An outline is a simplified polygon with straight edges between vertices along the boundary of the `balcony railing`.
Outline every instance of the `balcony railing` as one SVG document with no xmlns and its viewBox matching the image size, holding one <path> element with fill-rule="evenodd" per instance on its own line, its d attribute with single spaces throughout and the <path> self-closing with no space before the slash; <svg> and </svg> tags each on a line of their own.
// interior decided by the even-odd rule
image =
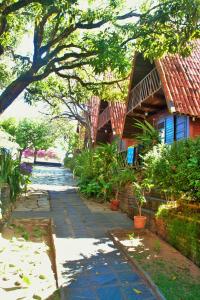
<svg viewBox="0 0 200 300">
<path fill-rule="evenodd" d="M 110 109 L 108 105 L 104 110 L 99 116 L 98 127 L 98 129 L 102 128 L 104 125 L 110 121 Z"/>
<path fill-rule="evenodd" d="M 127 113 L 131 112 L 131 111 L 145 100 L 156 92 L 161 88 L 161 83 L 160 79 L 156 70 L 156 68 L 155 68 L 141 81 L 131 90 L 130 95 L 128 106 Z"/>
</svg>

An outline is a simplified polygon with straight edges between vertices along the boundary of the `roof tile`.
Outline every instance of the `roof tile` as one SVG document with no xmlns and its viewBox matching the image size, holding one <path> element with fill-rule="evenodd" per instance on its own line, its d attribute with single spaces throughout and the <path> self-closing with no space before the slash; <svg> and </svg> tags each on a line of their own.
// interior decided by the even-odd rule
<svg viewBox="0 0 200 300">
<path fill-rule="evenodd" d="M 184 58 L 177 55 L 169 55 L 161 59 L 157 63 L 157 67 L 161 80 L 167 101 L 173 101 L 176 111 L 183 114 L 200 117 L 200 40 L 195 41 L 195 42 L 195 47 L 192 53 L 189 57 Z"/>
</svg>

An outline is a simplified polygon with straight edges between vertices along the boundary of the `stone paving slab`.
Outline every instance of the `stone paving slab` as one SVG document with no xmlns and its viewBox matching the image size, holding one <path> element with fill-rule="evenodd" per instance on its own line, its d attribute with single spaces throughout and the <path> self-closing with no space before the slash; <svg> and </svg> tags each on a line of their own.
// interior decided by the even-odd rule
<svg viewBox="0 0 200 300">
<path fill-rule="evenodd" d="M 32 189 L 31 189 L 26 193 L 28 194 L 22 194 L 19 200 L 17 201 L 15 211 L 20 211 L 18 212 L 27 211 L 49 211 L 50 209 L 49 196 L 47 191 L 39 191 Z"/>
<path fill-rule="evenodd" d="M 49 186 L 49 190 L 51 209 L 48 216 L 52 217 L 55 225 L 55 244 L 59 285 L 61 286 L 62 300 L 130 300 L 136 300 L 140 299 L 147 300 L 155 300 L 156 298 L 151 289 L 144 281 L 137 271 L 122 255 L 114 245 L 107 235 L 107 231 L 116 228 L 122 228 L 127 229 L 132 227 L 132 222 L 126 215 L 119 212 L 107 213 L 99 210 L 95 212 L 89 209 L 72 187 L 75 187 L 75 183 L 70 172 L 61 168 L 58 169 L 52 168 L 52 178 L 50 168 L 44 169 L 39 171 L 39 184 Z M 31 212 L 30 217 L 46 215 L 44 212 Z M 19 217 L 24 215 L 28 216 L 30 212 L 15 212 L 14 215 Z M 52 189 L 58 185 L 64 187 L 62 190 L 58 189 Z M 135 288 L 142 292 L 139 296 L 134 290 Z M 33 183 L 37 184 L 36 175 Z"/>
</svg>

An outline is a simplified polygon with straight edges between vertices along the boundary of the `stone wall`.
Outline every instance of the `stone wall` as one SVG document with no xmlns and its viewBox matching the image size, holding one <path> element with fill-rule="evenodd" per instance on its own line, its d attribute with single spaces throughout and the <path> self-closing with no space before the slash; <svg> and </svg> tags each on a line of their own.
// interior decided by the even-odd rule
<svg viewBox="0 0 200 300">
<path fill-rule="evenodd" d="M 190 259 L 196 264 L 200 267 L 200 220 L 194 218 L 176 214 L 170 214 L 166 217 L 162 218 L 156 218 L 156 233 L 161 237 L 168 242 L 178 250 L 184 255 Z"/>
<path fill-rule="evenodd" d="M 10 200 L 10 190 L 9 185 L 5 183 L 0 185 L 0 224 L 2 224 L 8 217 L 10 213 L 12 204 Z"/>
<path fill-rule="evenodd" d="M 147 228 L 158 235 L 163 239 L 167 241 L 184 255 L 190 259 L 200 267 L 200 220 L 195 218 L 191 218 L 177 214 L 170 214 L 167 218 L 161 217 L 157 218 L 155 215 L 158 209 L 161 204 L 165 204 L 168 202 L 157 191 L 153 191 L 150 195 L 146 195 L 147 203 L 143 206 L 142 210 L 142 214 L 147 217 Z M 120 208 L 123 212 L 127 213 L 132 220 L 134 216 L 138 214 L 138 210 L 131 186 L 126 186 L 119 194 L 120 204 Z"/>
</svg>

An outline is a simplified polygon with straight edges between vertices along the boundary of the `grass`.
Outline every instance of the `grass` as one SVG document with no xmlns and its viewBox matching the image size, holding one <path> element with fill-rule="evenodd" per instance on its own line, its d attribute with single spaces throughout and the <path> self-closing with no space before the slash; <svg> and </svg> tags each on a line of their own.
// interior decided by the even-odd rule
<svg viewBox="0 0 200 300">
<path fill-rule="evenodd" d="M 147 258 L 151 256 L 151 251 L 138 252 L 135 252 L 131 255 L 150 276 L 154 283 L 156 284 L 167 300 L 200 300 L 200 281 L 196 279 L 192 278 L 189 272 L 189 269 L 183 267 L 183 268 L 178 267 L 173 261 L 171 262 L 162 258 L 150 259 Z M 159 252 L 161 246 L 157 247 L 157 243 L 155 249 L 154 248 L 155 253 Z"/>
</svg>

